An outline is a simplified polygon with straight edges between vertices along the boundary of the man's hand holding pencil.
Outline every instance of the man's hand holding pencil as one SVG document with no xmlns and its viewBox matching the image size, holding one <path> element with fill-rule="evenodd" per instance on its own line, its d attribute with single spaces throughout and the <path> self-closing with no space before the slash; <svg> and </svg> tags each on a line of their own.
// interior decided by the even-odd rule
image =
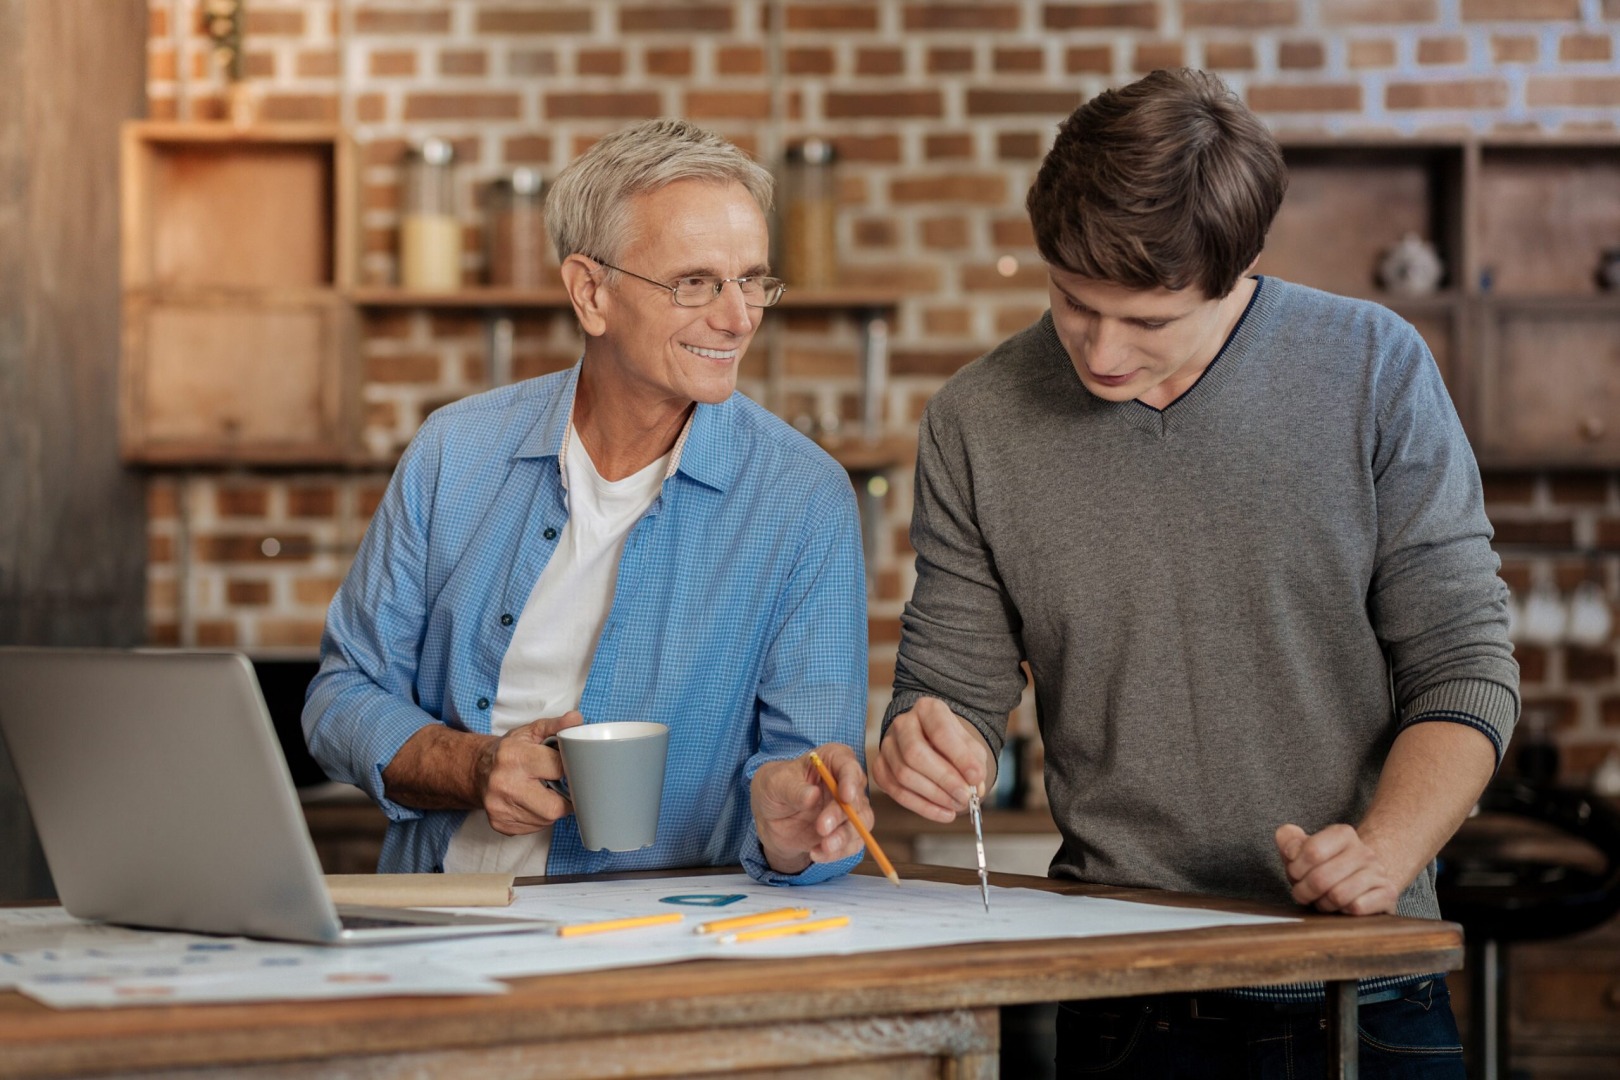
<svg viewBox="0 0 1620 1080">
<path fill-rule="evenodd" d="M 751 801 L 756 827 L 768 864 L 782 874 L 800 873 L 814 862 L 835 862 L 859 851 L 864 842 L 850 815 L 857 817 L 862 828 L 869 829 L 875 818 L 868 798 L 866 776 L 853 750 L 842 744 L 828 742 L 815 750 L 836 782 L 836 794 L 822 778 L 808 756 L 765 764 L 756 772 L 751 785 Z"/>
</svg>

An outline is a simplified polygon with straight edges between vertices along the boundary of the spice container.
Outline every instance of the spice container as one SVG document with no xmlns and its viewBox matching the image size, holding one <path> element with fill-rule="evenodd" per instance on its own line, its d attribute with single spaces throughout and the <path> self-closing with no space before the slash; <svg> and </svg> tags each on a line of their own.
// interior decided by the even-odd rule
<svg viewBox="0 0 1620 1080">
<path fill-rule="evenodd" d="M 407 152 L 404 162 L 404 184 L 399 258 L 400 284 L 406 289 L 440 291 L 459 289 L 461 282 L 461 227 L 455 213 L 453 149 L 446 140 L 431 138 Z"/>
<path fill-rule="evenodd" d="M 836 190 L 833 146 L 824 140 L 808 140 L 787 149 L 784 173 L 784 226 L 781 241 L 781 275 L 790 285 L 802 288 L 825 288 L 837 284 Z"/>
<path fill-rule="evenodd" d="M 489 284 L 506 288 L 533 289 L 548 283 L 548 240 L 545 232 L 541 176 L 536 170 L 519 167 L 509 176 L 495 181 L 489 191 L 485 250 Z"/>
</svg>

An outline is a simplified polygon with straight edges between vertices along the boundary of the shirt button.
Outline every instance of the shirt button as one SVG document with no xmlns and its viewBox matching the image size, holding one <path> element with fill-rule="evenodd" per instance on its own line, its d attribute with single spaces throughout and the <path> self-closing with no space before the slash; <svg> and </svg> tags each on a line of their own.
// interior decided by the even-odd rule
<svg viewBox="0 0 1620 1080">
<path fill-rule="evenodd" d="M 514 620 L 512 615 L 508 613 L 503 613 L 500 617 L 500 624 L 503 626 L 511 626 Z"/>
<path fill-rule="evenodd" d="M 543 537 L 547 540 L 551 540 L 555 539 L 557 532 L 555 528 L 551 527 L 547 527 L 543 532 Z"/>
<path fill-rule="evenodd" d="M 489 699 L 485 697 L 480 697 L 477 701 L 476 705 L 478 709 L 483 710 L 487 709 L 489 706 Z"/>
</svg>

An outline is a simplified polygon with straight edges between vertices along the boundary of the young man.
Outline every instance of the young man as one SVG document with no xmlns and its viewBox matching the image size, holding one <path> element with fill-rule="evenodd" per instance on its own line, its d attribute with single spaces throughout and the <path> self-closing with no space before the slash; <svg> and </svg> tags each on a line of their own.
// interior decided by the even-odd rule
<svg viewBox="0 0 1620 1080">
<path fill-rule="evenodd" d="M 732 145 L 683 121 L 640 123 L 603 139 L 561 173 L 550 193 L 546 218 L 586 348 L 573 370 L 482 393 L 434 413 L 407 449 L 327 619 L 320 671 L 310 688 L 303 721 L 312 752 L 331 776 L 366 788 L 391 818 L 379 869 L 573 873 L 738 863 L 764 882 L 808 884 L 846 871 L 860 856 L 860 838 L 802 755 L 818 745 L 846 800 L 871 823 L 862 768 L 867 664 L 865 583 L 855 499 L 846 473 L 812 443 L 734 390 L 738 369 L 763 313 L 784 289 L 767 268 L 771 176 Z M 605 720 L 659 720 L 671 728 L 657 843 L 639 852 L 585 851 L 567 801 L 539 782 L 561 776 L 559 756 L 542 741 L 560 727 Z"/>
<path fill-rule="evenodd" d="M 1051 808 L 1064 840 L 1050 872 L 1089 881 L 1309 904 L 1322 911 L 1436 916 L 1433 858 L 1490 779 L 1517 715 L 1517 677 L 1477 468 L 1430 353 L 1411 326 L 1381 307 L 1250 274 L 1287 184 L 1281 153 L 1264 126 L 1212 75 L 1162 70 L 1083 105 L 1064 123 L 1027 199 L 1038 244 L 1050 274 L 1051 312 L 958 374 L 930 403 L 921 426 L 913 527 L 918 579 L 908 607 L 875 781 L 905 807 L 942 822 L 963 809 L 969 788 L 989 782 L 1027 660 L 1034 676 Z M 1323 1055 L 1321 985 L 1067 1005 L 1059 1011 L 1059 1071 L 1129 1076 L 1309 1075 Z M 1461 1075 L 1460 1048 L 1440 975 L 1363 984 L 1363 1075 Z"/>
</svg>

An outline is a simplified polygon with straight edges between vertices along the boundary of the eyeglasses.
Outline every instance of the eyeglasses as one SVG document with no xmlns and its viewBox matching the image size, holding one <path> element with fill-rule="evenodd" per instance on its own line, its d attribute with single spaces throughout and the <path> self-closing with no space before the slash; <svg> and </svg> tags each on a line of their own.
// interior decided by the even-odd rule
<svg viewBox="0 0 1620 1080">
<path fill-rule="evenodd" d="M 747 306 L 761 308 L 773 306 L 782 298 L 786 287 L 785 282 L 773 277 L 752 277 L 722 278 L 709 275 L 691 275 L 682 277 L 672 284 L 658 281 L 599 260 L 595 260 L 598 264 L 669 291 L 677 305 L 689 308 L 703 307 L 713 302 L 720 294 L 726 282 L 737 283 Z"/>
</svg>

